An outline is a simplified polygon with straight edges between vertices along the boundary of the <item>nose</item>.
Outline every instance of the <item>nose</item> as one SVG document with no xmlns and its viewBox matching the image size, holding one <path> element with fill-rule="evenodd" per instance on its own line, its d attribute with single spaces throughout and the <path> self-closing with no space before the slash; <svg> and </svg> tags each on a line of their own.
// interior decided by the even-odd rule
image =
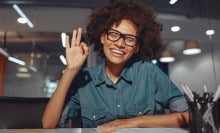
<svg viewBox="0 0 220 133">
<path fill-rule="evenodd" d="M 115 42 L 116 46 L 120 48 L 124 48 L 125 46 L 126 45 L 123 37 L 120 37 L 122 38 L 118 38 L 120 39 Z"/>
</svg>

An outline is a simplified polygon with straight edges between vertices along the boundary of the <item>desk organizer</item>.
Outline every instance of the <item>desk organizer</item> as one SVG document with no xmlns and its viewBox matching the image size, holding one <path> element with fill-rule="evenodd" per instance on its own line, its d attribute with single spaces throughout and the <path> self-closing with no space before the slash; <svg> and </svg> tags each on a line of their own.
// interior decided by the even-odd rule
<svg viewBox="0 0 220 133">
<path fill-rule="evenodd" d="M 216 93 L 208 92 L 205 86 L 204 89 L 204 93 L 201 95 L 197 94 L 196 92 L 192 92 L 186 84 L 183 84 L 181 85 L 184 92 L 184 94 L 188 103 L 190 111 L 190 128 L 189 132 L 192 133 L 218 133 L 218 119 L 217 101 L 219 97 L 220 91 L 220 86 L 218 87 Z"/>
</svg>

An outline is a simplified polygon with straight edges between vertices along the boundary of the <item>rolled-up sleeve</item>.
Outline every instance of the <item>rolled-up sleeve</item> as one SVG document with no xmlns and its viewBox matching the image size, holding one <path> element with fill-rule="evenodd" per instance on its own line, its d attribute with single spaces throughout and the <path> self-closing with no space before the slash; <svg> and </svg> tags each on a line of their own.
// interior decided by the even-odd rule
<svg viewBox="0 0 220 133">
<path fill-rule="evenodd" d="M 183 112 L 188 111 L 188 106 L 187 102 L 185 98 L 182 98 L 178 99 L 174 101 L 173 101 L 169 104 L 169 108 L 171 112 Z"/>
</svg>

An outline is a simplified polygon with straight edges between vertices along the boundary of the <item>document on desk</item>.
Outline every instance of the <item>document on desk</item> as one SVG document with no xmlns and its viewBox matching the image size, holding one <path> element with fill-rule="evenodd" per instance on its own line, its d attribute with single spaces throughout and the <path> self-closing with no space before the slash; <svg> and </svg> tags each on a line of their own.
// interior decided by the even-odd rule
<svg viewBox="0 0 220 133">
<path fill-rule="evenodd" d="M 179 128 L 130 128 L 116 129 L 112 129 L 106 128 L 108 129 L 96 128 L 58 128 L 56 129 L 0 129 L 0 133 L 188 133 L 189 131 L 185 129 Z"/>
<path fill-rule="evenodd" d="M 180 128 L 130 128 L 114 129 L 107 129 L 97 128 L 92 129 L 97 132 L 95 133 L 188 133 L 188 130 Z M 82 133 L 84 133 L 83 131 Z"/>
</svg>

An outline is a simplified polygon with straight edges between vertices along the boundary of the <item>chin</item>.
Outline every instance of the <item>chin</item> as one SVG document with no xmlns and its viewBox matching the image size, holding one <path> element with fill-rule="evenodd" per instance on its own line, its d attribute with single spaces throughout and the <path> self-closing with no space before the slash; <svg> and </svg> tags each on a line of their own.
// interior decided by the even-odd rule
<svg viewBox="0 0 220 133">
<path fill-rule="evenodd" d="M 111 60 L 107 60 L 112 64 L 119 65 L 125 64 L 127 60 L 123 60 L 119 59 L 121 60 L 117 59 L 109 59 Z"/>
</svg>

